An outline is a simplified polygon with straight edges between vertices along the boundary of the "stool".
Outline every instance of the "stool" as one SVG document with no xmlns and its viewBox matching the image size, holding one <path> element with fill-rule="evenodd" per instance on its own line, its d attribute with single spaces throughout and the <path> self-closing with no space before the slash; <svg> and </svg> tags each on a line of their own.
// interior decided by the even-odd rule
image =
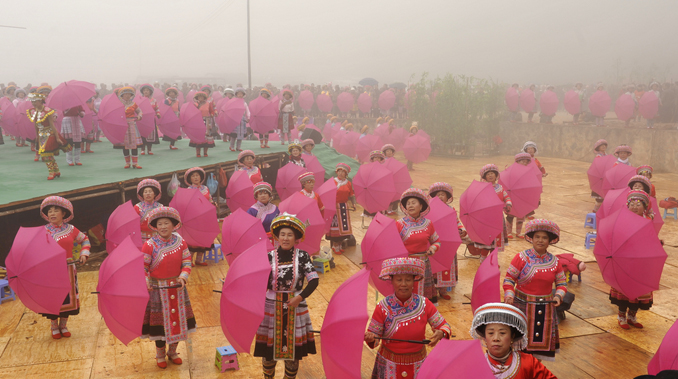
<svg viewBox="0 0 678 379">
<path fill-rule="evenodd" d="M 671 216 L 671 214 L 674 218 L 674 219 L 678 220 L 678 208 L 665 208 L 663 214 L 663 219 L 666 219 L 667 216 Z"/>
<path fill-rule="evenodd" d="M 597 235 L 595 232 L 589 232 L 586 234 L 585 245 L 586 249 L 589 249 L 595 246 Z"/>
<path fill-rule="evenodd" d="M 590 227 L 594 229 L 596 229 L 596 213 L 588 213 L 586 216 L 585 223 L 585 227 Z"/>
<path fill-rule="evenodd" d="M 218 347 L 216 350 L 216 354 L 215 365 L 219 368 L 221 373 L 222 373 L 229 369 L 239 370 L 239 366 L 237 354 L 233 347 L 230 345 L 222 347 Z"/>
<path fill-rule="evenodd" d="M 223 253 L 221 249 L 221 244 L 215 244 L 214 247 L 205 253 L 204 260 L 212 260 L 215 264 L 224 259 Z"/>
<path fill-rule="evenodd" d="M 15 294 L 13 290 L 9 285 L 8 280 L 4 279 L 0 279 L 0 304 L 6 300 L 15 300 Z"/>
<path fill-rule="evenodd" d="M 316 271 L 321 273 L 325 273 L 331 271 L 329 259 L 325 258 L 315 258 L 313 262 Z"/>
<path fill-rule="evenodd" d="M 572 277 L 575 276 L 571 272 L 567 271 L 566 274 L 567 282 L 570 283 L 572 282 Z M 578 282 L 581 282 L 581 273 L 579 275 L 575 275 L 578 277 Z"/>
</svg>

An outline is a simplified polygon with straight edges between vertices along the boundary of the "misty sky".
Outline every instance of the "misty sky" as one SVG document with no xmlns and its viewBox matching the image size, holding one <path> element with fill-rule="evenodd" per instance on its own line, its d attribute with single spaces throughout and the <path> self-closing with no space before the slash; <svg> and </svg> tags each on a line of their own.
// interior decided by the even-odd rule
<svg viewBox="0 0 678 379">
<path fill-rule="evenodd" d="M 678 80 L 678 51 L 675 40 L 678 35 L 678 2 L 673 1 L 571 0 L 567 1 L 497 0 L 251 0 L 252 84 L 320 83 L 355 84 L 363 77 L 373 77 L 384 83 L 407 82 L 413 73 L 418 78 L 425 70 L 434 75 L 462 74 L 511 82 L 554 83 L 612 81 L 620 74 L 624 83 L 630 74 Z M 65 80 L 76 79 L 97 82 L 122 82 L 200 80 L 211 77 L 224 84 L 247 83 L 246 0 L 105 0 L 11 1 L 3 0 L 0 25 L 27 26 L 27 30 L 0 28 L 4 46 L 0 82 L 14 81 L 21 85 L 46 81 L 53 85 Z"/>
</svg>

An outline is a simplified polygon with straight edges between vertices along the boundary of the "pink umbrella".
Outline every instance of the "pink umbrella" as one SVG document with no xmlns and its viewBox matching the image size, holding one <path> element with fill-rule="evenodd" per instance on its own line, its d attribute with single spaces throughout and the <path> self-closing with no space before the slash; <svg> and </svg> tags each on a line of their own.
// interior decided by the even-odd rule
<svg viewBox="0 0 678 379">
<path fill-rule="evenodd" d="M 611 99 L 609 95 L 606 91 L 602 90 L 598 90 L 590 97 L 589 102 L 589 108 L 591 112 L 594 116 L 601 117 L 605 117 L 606 113 L 610 110 L 611 103 Z"/>
<path fill-rule="evenodd" d="M 128 235 L 120 244 L 102 263 L 99 270 L 99 277 L 96 292 L 98 296 L 98 308 L 112 334 L 116 336 L 125 345 L 142 335 L 142 327 L 144 315 L 149 299 L 149 293 L 147 289 L 144 267 L 144 255 Z"/>
<path fill-rule="evenodd" d="M 266 252 L 265 242 L 261 241 L 252 246 L 235 259 L 230 266 L 222 288 L 222 294 L 220 302 L 220 319 L 223 333 L 237 352 L 250 354 L 252 341 L 260 324 L 263 321 L 266 297 L 267 284 L 271 269 Z"/>
<path fill-rule="evenodd" d="M 424 136 L 420 135 L 418 133 L 413 136 L 408 137 L 404 144 L 403 149 L 406 158 L 410 161 L 414 163 L 420 163 L 428 159 L 431 149 L 430 139 L 428 139 Z"/>
<path fill-rule="evenodd" d="M 633 96 L 629 94 L 623 94 L 615 101 L 615 111 L 617 118 L 623 121 L 627 121 L 634 116 L 635 108 L 635 102 Z"/>
<path fill-rule="evenodd" d="M 357 144 L 360 138 L 360 133 L 353 131 L 349 131 L 342 137 L 339 146 L 339 152 L 347 156 L 352 158 L 356 156 L 356 150 Z"/>
<path fill-rule="evenodd" d="M 11 248 L 6 258 L 7 277 L 10 286 L 15 292 L 26 307 L 37 313 L 58 314 L 63 303 L 70 290 L 69 272 L 67 268 L 65 257 L 66 251 L 47 232 L 44 226 L 36 227 L 20 227 L 16 235 Z"/>
<path fill-rule="evenodd" d="M 185 98 L 183 94 L 183 92 L 179 91 L 177 97 L 179 103 L 181 106 L 184 102 L 185 104 Z M 192 94 L 191 97 L 187 97 L 186 99 L 192 100 Z"/>
<path fill-rule="evenodd" d="M 301 191 L 302 187 L 298 179 L 299 175 L 307 171 L 304 168 L 293 163 L 290 162 L 278 170 L 276 180 L 275 187 L 281 200 L 285 200 L 294 194 Z"/>
<path fill-rule="evenodd" d="M 374 162 L 361 165 L 353 179 L 353 184 L 357 202 L 369 212 L 373 213 L 385 210 L 388 208 L 395 195 L 395 189 L 393 177 L 393 173 L 379 162 Z"/>
<path fill-rule="evenodd" d="M 153 92 L 152 96 L 156 101 L 159 104 L 163 103 L 165 100 L 165 96 L 163 91 L 159 88 L 155 87 Z"/>
<path fill-rule="evenodd" d="M 240 209 L 246 212 L 256 201 L 253 195 L 253 184 L 245 170 L 238 170 L 232 175 L 226 188 L 226 198 L 227 204 L 232 213 L 235 209 Z"/>
<path fill-rule="evenodd" d="M 339 109 L 342 113 L 345 113 L 351 111 L 353 107 L 355 100 L 352 94 L 351 94 L 347 92 L 342 92 L 337 98 L 337 105 Z"/>
<path fill-rule="evenodd" d="M 158 121 L 158 126 L 160 131 L 165 135 L 172 139 L 177 139 L 181 134 L 181 123 L 179 119 L 176 115 L 171 107 L 162 103 L 159 106 L 160 119 Z"/>
<path fill-rule="evenodd" d="M 198 91 L 194 90 L 189 90 L 189 91 L 184 99 L 183 95 L 181 91 L 179 93 L 181 97 L 181 101 L 182 103 L 186 103 L 193 102 L 195 93 Z"/>
<path fill-rule="evenodd" d="M 250 125 L 253 131 L 261 133 L 267 133 L 277 128 L 277 121 L 278 117 L 276 111 L 278 105 L 260 96 L 249 103 L 249 107 L 251 114 Z"/>
<path fill-rule="evenodd" d="M 373 134 L 379 137 L 380 137 L 382 141 L 386 141 L 390 134 L 390 125 L 387 123 L 383 123 L 379 125 L 378 125 Z"/>
<path fill-rule="evenodd" d="M 361 378 L 361 365 L 364 335 L 366 326 L 369 319 L 367 311 L 367 289 L 370 272 L 366 269 L 362 269 L 348 279 L 337 288 L 328 304 L 321 331 L 321 345 L 323 368 L 327 379 Z"/>
<path fill-rule="evenodd" d="M 327 122 L 323 128 L 322 132 L 324 141 L 328 141 L 331 140 L 333 132 L 331 123 L 329 122 Z"/>
<path fill-rule="evenodd" d="M 220 110 L 218 118 L 220 131 L 223 133 L 231 133 L 241 122 L 246 109 L 244 100 L 240 98 L 233 98 L 225 103 Z"/>
<path fill-rule="evenodd" d="M 360 94 L 357 101 L 359 110 L 363 113 L 369 113 L 372 107 L 372 99 L 370 95 L 368 93 L 364 92 L 365 93 Z"/>
<path fill-rule="evenodd" d="M 603 182 L 605 177 L 605 173 L 615 165 L 616 159 L 613 155 L 608 155 L 604 156 L 599 156 L 595 158 L 587 171 L 588 178 L 591 190 L 598 194 L 603 194 Z"/>
<path fill-rule="evenodd" d="M 485 356 L 480 340 L 450 340 L 442 339 L 426 358 L 419 371 L 417 377 L 429 379 L 463 378 L 486 379 L 495 379 Z"/>
<path fill-rule="evenodd" d="M 212 93 L 212 100 L 215 104 L 219 102 L 222 98 L 224 98 L 221 92 L 216 91 Z"/>
<path fill-rule="evenodd" d="M 279 204 L 280 213 L 288 212 L 286 213 L 293 214 L 303 222 L 307 224 L 304 240 L 295 247 L 299 248 L 313 254 L 319 251 L 320 245 L 320 240 L 322 239 L 325 227 L 325 221 L 320 211 L 316 200 L 307 197 L 299 192 L 297 192 Z"/>
<path fill-rule="evenodd" d="M 333 129 L 332 140 L 332 146 L 338 151 L 339 151 L 339 147 L 341 143 L 341 139 L 346 135 L 346 131 L 345 130 L 341 130 L 341 124 L 337 122 Z"/>
<path fill-rule="evenodd" d="M 408 253 L 402 241 L 396 225 L 396 221 L 378 212 L 369 226 L 360 246 L 362 254 L 362 259 L 370 271 L 371 283 L 382 295 L 387 296 L 393 293 L 393 288 L 390 282 L 380 280 L 379 277 L 382 262 L 387 259 L 401 257 L 407 257 Z"/>
<path fill-rule="evenodd" d="M 140 221 L 140 216 L 135 210 L 130 200 L 118 206 L 111 214 L 108 220 L 106 231 L 106 251 L 113 252 L 116 247 L 129 237 L 134 244 L 138 249 L 142 248 L 143 244 L 141 236 Z"/>
<path fill-rule="evenodd" d="M 539 205 L 540 198 L 542 191 L 542 182 L 535 176 L 532 167 L 522 165 L 517 163 L 512 164 L 499 175 L 499 182 L 507 192 L 511 198 L 513 205 L 510 214 L 519 218 L 523 218 L 529 213 L 537 209 Z"/>
<path fill-rule="evenodd" d="M 389 90 L 386 90 L 379 95 L 378 104 L 379 108 L 383 111 L 386 111 L 392 108 L 395 104 L 396 97 L 394 92 Z"/>
<path fill-rule="evenodd" d="M 201 111 L 196 106 L 194 102 L 190 101 L 181 106 L 180 111 L 180 120 L 183 127 L 183 132 L 193 141 L 197 143 L 204 143 L 206 140 L 205 133 L 206 135 L 206 126 Z"/>
<path fill-rule="evenodd" d="M 99 109 L 98 116 L 100 121 L 99 126 L 109 141 L 114 144 L 122 144 L 128 127 L 125 115 L 125 107 L 114 92 L 103 97 Z"/>
<path fill-rule="evenodd" d="M 638 106 L 638 111 L 644 118 L 649 119 L 653 119 L 657 115 L 659 107 L 659 100 L 656 95 L 653 91 L 646 91 L 643 95 L 639 101 Z"/>
<path fill-rule="evenodd" d="M 330 96 L 326 94 L 321 94 L 316 97 L 316 103 L 318 106 L 319 110 L 325 113 L 329 112 L 333 109 L 333 104 L 332 100 Z"/>
<path fill-rule="evenodd" d="M 410 135 L 408 131 L 403 128 L 395 128 L 387 138 L 385 142 L 393 145 L 398 150 L 402 149 L 406 140 Z"/>
<path fill-rule="evenodd" d="M 61 83 L 51 91 L 46 100 L 46 104 L 48 107 L 64 111 L 71 108 L 84 105 L 87 101 L 96 94 L 96 88 L 95 84 L 87 82 L 75 80 L 69 80 L 71 81 Z"/>
<path fill-rule="evenodd" d="M 393 173 L 395 194 L 391 201 L 398 201 L 401 195 L 406 189 L 410 188 L 413 181 L 408 170 L 406 165 L 392 157 L 393 158 L 388 158 L 384 161 L 383 166 L 390 170 Z"/>
<path fill-rule="evenodd" d="M 667 255 L 660 242 L 651 220 L 639 216 L 627 209 L 620 210 L 599 221 L 597 227 L 598 236 L 594 249 L 594 254 L 604 280 L 607 284 L 620 291 L 631 300 L 640 296 L 659 289 L 659 282 Z"/>
<path fill-rule="evenodd" d="M 139 132 L 142 137 L 147 137 L 151 135 L 155 130 L 156 112 L 151 103 L 149 98 L 143 97 L 136 101 L 138 106 L 142 113 L 142 119 L 136 122 Z"/>
<path fill-rule="evenodd" d="M 520 105 L 523 111 L 528 112 L 534 112 L 536 111 L 535 107 L 536 103 L 535 95 L 533 91 L 526 87 L 520 94 Z"/>
<path fill-rule="evenodd" d="M 499 269 L 498 258 L 498 252 L 495 248 L 486 259 L 481 263 L 474 277 L 472 294 L 471 299 L 471 303 L 473 314 L 481 306 L 488 303 L 501 302 L 501 296 L 500 291 L 501 285 L 500 278 L 501 274 Z"/>
<path fill-rule="evenodd" d="M 224 97 L 222 98 L 216 102 L 215 107 L 217 110 L 221 111 L 225 104 L 231 100 L 236 99 L 234 98 L 229 99 L 228 97 Z"/>
<path fill-rule="evenodd" d="M 325 233 L 329 232 L 331 224 L 333 218 L 336 213 L 336 197 L 337 189 L 336 182 L 332 179 L 324 183 L 315 191 L 320 198 L 325 208 L 323 212 L 323 216 L 325 220 Z"/>
<path fill-rule="evenodd" d="M 559 102 L 558 95 L 557 97 L 556 93 L 550 90 L 547 90 L 541 95 L 539 103 L 540 107 L 542 113 L 548 116 L 551 116 L 556 114 L 558 108 Z"/>
<path fill-rule="evenodd" d="M 543 179 L 542 173 L 539 168 L 534 161 L 531 161 L 528 165 L 528 166 L 532 171 L 535 176 L 539 181 L 541 183 Z"/>
<path fill-rule="evenodd" d="M 311 110 L 312 106 L 313 106 L 314 100 L 312 92 L 308 90 L 304 90 L 299 94 L 298 98 L 298 102 L 300 106 L 302 109 L 307 111 Z"/>
<path fill-rule="evenodd" d="M 571 91 L 566 92 L 564 98 L 564 104 L 565 108 L 569 113 L 573 115 L 581 113 L 581 101 L 578 93 L 573 90 L 569 90 Z"/>
<path fill-rule="evenodd" d="M 423 130 L 417 130 L 419 131 L 415 134 L 422 137 L 429 141 L 430 144 L 431 139 L 430 135 Z"/>
<path fill-rule="evenodd" d="M 17 133 L 24 138 L 27 138 L 33 140 L 36 138 L 36 132 L 34 123 L 29 119 L 26 113 L 28 109 L 32 108 L 32 104 L 28 100 L 23 102 L 19 102 L 16 108 L 17 112 L 17 121 L 16 125 Z M 84 131 L 88 132 L 87 127 Z M 83 123 L 85 123 L 85 119 L 83 119 Z M 90 124 L 90 131 L 91 129 L 91 122 Z"/>
<path fill-rule="evenodd" d="M 280 95 L 277 95 L 272 98 L 271 99 L 271 103 L 273 104 L 273 108 L 275 112 L 276 116 L 276 119 L 279 115 L 280 111 L 279 107 L 280 101 Z M 277 121 L 276 123 L 276 128 L 277 126 Z"/>
<path fill-rule="evenodd" d="M 371 152 L 377 150 L 381 150 L 384 144 L 381 138 L 375 135 L 369 134 L 364 136 L 357 141 L 356 149 L 356 153 L 360 161 L 366 162 L 369 161 L 369 156 Z"/>
<path fill-rule="evenodd" d="M 325 181 L 325 173 L 326 173 L 324 168 L 316 156 L 306 154 L 302 154 L 302 159 L 305 163 L 307 171 L 313 173 L 315 180 L 315 188 L 320 187 Z"/>
<path fill-rule="evenodd" d="M 239 256 L 249 248 L 260 241 L 266 241 L 265 249 L 270 250 L 274 248 L 270 241 L 260 220 L 239 208 L 224 219 L 222 226 L 222 251 L 229 265 Z"/>
<path fill-rule="evenodd" d="M 3 96 L 0 100 L 0 110 L 2 113 L 2 117 L 0 120 L 0 125 L 8 134 L 13 135 L 18 135 L 17 126 L 18 113 L 16 109 L 10 100 Z"/>
<path fill-rule="evenodd" d="M 92 129 L 92 121 L 95 116 L 91 109 L 90 111 L 89 106 L 83 105 L 83 109 L 85 114 L 81 119 L 85 133 L 85 135 L 89 134 L 89 133 Z"/>
<path fill-rule="evenodd" d="M 506 92 L 505 97 L 505 102 L 507 106 L 511 112 L 515 112 L 519 111 L 520 101 L 520 95 L 516 89 L 512 87 L 509 87 Z"/>
<path fill-rule="evenodd" d="M 460 219 L 465 226 L 469 236 L 472 240 L 489 246 L 503 230 L 503 211 L 504 203 L 500 200 L 491 184 L 486 182 L 479 182 L 474 180 L 471 184 L 460 197 Z"/>
<path fill-rule="evenodd" d="M 623 164 L 618 164 L 607 171 L 604 178 L 602 188 L 602 193 L 599 193 L 604 197 L 609 190 L 616 189 L 627 188 L 629 179 L 635 175 L 636 175 L 636 170 L 634 167 Z"/>
<path fill-rule="evenodd" d="M 625 188 L 617 189 L 608 191 L 601 206 L 597 212 L 596 215 L 598 219 L 602 219 L 612 214 L 618 210 L 627 207 L 627 196 L 631 189 L 627 187 Z M 650 196 L 651 208 L 655 216 L 652 221 L 654 227 L 658 235 L 664 223 L 663 218 L 659 216 L 661 215 L 656 199 Z"/>
<path fill-rule="evenodd" d="M 462 242 L 457 226 L 458 225 L 456 210 L 444 203 L 439 198 L 435 197 L 430 202 L 430 212 L 426 217 L 432 222 L 436 232 L 440 239 L 441 247 L 430 259 L 432 272 L 439 272 L 449 270 L 454 261 L 458 249 Z"/>
<path fill-rule="evenodd" d="M 648 364 L 648 374 L 652 375 L 656 375 L 660 372 L 666 370 L 678 370 L 678 322 L 674 322 L 672 327 L 668 330 L 655 354 Z"/>
<path fill-rule="evenodd" d="M 202 194 L 199 190 L 193 189 L 179 188 L 168 206 L 175 208 L 179 213 L 181 217 L 182 225 L 178 232 L 186 241 L 189 246 L 204 247 L 210 247 L 219 233 L 219 226 L 217 218 L 216 209 Z"/>
</svg>

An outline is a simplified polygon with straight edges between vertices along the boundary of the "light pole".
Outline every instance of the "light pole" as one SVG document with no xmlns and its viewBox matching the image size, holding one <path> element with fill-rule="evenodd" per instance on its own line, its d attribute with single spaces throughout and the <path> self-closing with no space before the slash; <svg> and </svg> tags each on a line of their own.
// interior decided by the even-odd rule
<svg viewBox="0 0 678 379">
<path fill-rule="evenodd" d="M 252 89 L 251 76 L 251 64 L 250 43 L 250 2 L 251 1 L 247 0 L 247 42 L 248 70 L 248 85 L 250 90 Z"/>
</svg>

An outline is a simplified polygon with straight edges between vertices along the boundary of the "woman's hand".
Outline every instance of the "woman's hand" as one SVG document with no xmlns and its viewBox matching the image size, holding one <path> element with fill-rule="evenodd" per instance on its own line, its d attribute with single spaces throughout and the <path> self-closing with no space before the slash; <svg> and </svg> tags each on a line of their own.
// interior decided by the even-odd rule
<svg viewBox="0 0 678 379">
<path fill-rule="evenodd" d="M 430 246 L 427 251 L 427 255 L 431 256 L 435 254 L 436 250 L 434 246 Z"/>
<path fill-rule="evenodd" d="M 467 231 L 463 230 L 461 230 L 460 233 L 459 232 L 461 238 L 465 238 L 467 235 Z"/>
<path fill-rule="evenodd" d="M 506 304 L 513 305 L 514 299 L 513 297 L 505 297 L 504 302 Z"/>
<path fill-rule="evenodd" d="M 511 205 L 506 205 L 505 209 L 507 213 L 511 211 L 512 207 Z"/>
<path fill-rule="evenodd" d="M 183 278 L 179 278 L 178 280 L 180 285 L 181 285 L 180 289 L 183 290 L 185 288 L 186 284 L 186 280 Z"/>
<path fill-rule="evenodd" d="M 86 255 L 81 255 L 79 259 L 80 264 L 86 264 L 84 263 L 88 260 L 88 256 Z"/>
<path fill-rule="evenodd" d="M 544 177 L 548 176 L 548 173 L 544 173 L 543 175 L 542 173 L 542 177 Z"/>
<path fill-rule="evenodd" d="M 560 296 L 556 296 L 554 297 L 555 305 L 556 307 L 560 306 L 562 302 L 562 300 Z"/>
<path fill-rule="evenodd" d="M 304 300 L 300 295 L 298 295 L 289 300 L 288 303 L 288 307 L 293 308 L 294 308 L 298 307 L 300 303 Z"/>
<path fill-rule="evenodd" d="M 375 343 L 376 339 L 376 335 L 373 333 L 366 331 L 364 336 L 364 340 L 366 343 L 371 344 Z"/>
<path fill-rule="evenodd" d="M 430 341 L 429 346 L 434 347 L 440 340 L 444 338 L 444 332 L 440 330 L 436 330 L 434 334 L 431 338 Z"/>
</svg>

